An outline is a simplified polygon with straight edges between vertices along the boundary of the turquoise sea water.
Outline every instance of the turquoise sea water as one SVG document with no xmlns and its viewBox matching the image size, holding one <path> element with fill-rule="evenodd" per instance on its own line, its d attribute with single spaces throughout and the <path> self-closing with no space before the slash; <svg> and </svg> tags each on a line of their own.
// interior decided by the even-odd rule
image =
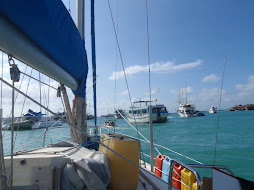
<svg viewBox="0 0 254 190">
<path fill-rule="evenodd" d="M 181 118 L 176 114 L 170 114 L 166 123 L 153 125 L 154 143 L 159 144 L 205 164 L 214 164 L 214 154 L 216 135 L 216 131 L 218 119 L 218 115 L 205 112 L 206 116 L 202 117 L 188 118 Z M 246 179 L 254 181 L 254 111 L 244 111 L 232 112 L 226 111 L 220 113 L 219 130 L 215 165 L 224 165 L 228 167 L 233 171 L 235 175 Z M 37 129 L 39 130 L 24 131 L 20 131 L 17 135 L 15 146 L 15 151 L 41 147 L 43 142 L 44 133 L 44 129 Z M 64 127 L 62 128 L 54 128 L 46 133 L 46 144 L 55 143 L 69 138 L 69 127 Z M 118 133 L 122 133 L 137 137 L 137 133 L 122 119 L 116 121 L 117 126 L 116 131 Z M 186 163 L 194 163 L 194 162 L 162 148 L 162 153 L 170 157 Z M 10 154 L 10 131 L 4 131 L 4 154 Z M 138 124 L 138 129 L 145 137 L 149 139 L 149 124 Z M 149 144 L 143 142 L 141 143 L 144 153 L 149 154 Z M 210 171 L 200 169 L 201 175 L 210 175 Z M 98 124 L 103 125 L 105 121 L 105 118 L 98 118 Z M 92 125 L 93 121 L 89 120 L 87 125 Z M 154 149 L 154 158 L 157 154 Z M 149 158 L 145 157 L 146 161 L 149 162 Z M 160 146 L 157 150 L 161 151 Z M 33 142 L 29 144 L 33 140 Z"/>
</svg>

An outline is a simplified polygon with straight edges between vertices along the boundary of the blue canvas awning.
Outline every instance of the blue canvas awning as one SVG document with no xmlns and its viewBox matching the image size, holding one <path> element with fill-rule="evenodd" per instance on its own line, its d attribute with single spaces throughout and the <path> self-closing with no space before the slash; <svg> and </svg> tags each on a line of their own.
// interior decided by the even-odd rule
<svg viewBox="0 0 254 190">
<path fill-rule="evenodd" d="M 88 69 L 86 50 L 85 51 L 84 43 L 69 13 L 61 0 L 8 0 L 6 1 L 0 1 L 0 34 L 0 49 L 5 52 L 12 55 L 18 59 L 33 67 L 41 72 L 70 87 L 77 96 L 85 97 L 86 81 Z M 12 33 L 15 37 L 8 36 Z M 7 25 L 11 28 L 7 30 Z M 16 48 L 21 47 L 18 51 Z M 5 24 L 3 28 L 1 24 Z M 9 32 L 13 30 L 14 32 Z"/>
</svg>

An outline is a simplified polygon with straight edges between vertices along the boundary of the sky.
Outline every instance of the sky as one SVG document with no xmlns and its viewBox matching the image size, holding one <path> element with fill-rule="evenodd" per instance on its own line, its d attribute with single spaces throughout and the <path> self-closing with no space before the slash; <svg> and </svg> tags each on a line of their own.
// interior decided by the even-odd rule
<svg viewBox="0 0 254 190">
<path fill-rule="evenodd" d="M 162 0 L 154 1 L 148 0 L 148 20 L 151 88 L 152 100 L 157 99 L 157 104 L 164 104 L 172 114 L 178 107 L 179 91 L 186 88 L 188 101 L 196 106 L 196 110 L 207 110 L 212 106 L 219 108 L 220 93 L 222 96 L 220 109 L 227 109 L 239 104 L 254 104 L 254 64 L 253 60 L 254 46 L 254 14 L 253 10 L 254 2 L 250 0 L 241 1 L 237 0 L 209 0 L 205 1 L 197 0 Z M 97 78 L 97 111 L 98 115 L 113 113 L 114 107 L 127 110 L 131 105 L 130 101 L 149 100 L 149 71 L 146 5 L 146 1 L 127 0 L 129 1 L 110 0 L 110 3 L 122 58 L 121 60 L 111 19 L 108 1 L 97 1 L 95 3 L 95 24 L 96 46 Z M 89 66 L 89 73 L 87 81 L 87 92 L 88 112 L 93 112 L 92 76 L 90 26 L 90 1 L 87 1 L 85 11 L 85 41 Z M 4 116 L 8 116 L 11 109 L 11 90 L 3 84 L 3 102 Z M 63 111 L 61 100 L 56 97 L 56 91 L 52 89 L 49 92 L 49 106 L 54 112 Z M 31 79 L 28 92 L 35 99 L 39 102 L 39 83 Z M 22 112 L 23 97 L 18 96 L 14 113 L 19 116 Z M 9 70 L 6 56 L 4 54 L 4 79 L 10 82 Z M 39 108 L 26 99 L 23 114 L 30 108 L 39 112 Z M 70 9 L 72 18 L 76 21 L 76 1 L 72 1 Z M 28 85 L 29 79 L 25 76 L 21 88 L 25 92 Z M 123 62 L 130 93 L 129 97 L 122 64 Z M 44 96 L 48 99 L 48 87 L 43 86 Z M 18 62 L 20 70 L 25 71 L 26 66 Z M 69 9 L 69 0 L 63 0 L 64 5 Z M 73 98 L 72 92 L 68 90 L 69 97 L 71 102 Z M 226 62 L 223 84 L 222 85 L 224 62 Z M 58 83 L 51 80 L 51 85 L 57 87 Z M 43 80 L 48 83 L 49 79 L 43 75 Z M 34 72 L 34 77 L 38 78 L 38 72 Z M 30 73 L 32 69 L 28 68 L 26 73 Z M 45 103 L 45 97 L 41 100 Z"/>
</svg>

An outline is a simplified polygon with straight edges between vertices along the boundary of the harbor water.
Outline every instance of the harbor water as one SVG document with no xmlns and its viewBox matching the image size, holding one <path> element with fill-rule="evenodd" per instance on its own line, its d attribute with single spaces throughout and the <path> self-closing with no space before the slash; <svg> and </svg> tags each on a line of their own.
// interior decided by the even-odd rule
<svg viewBox="0 0 254 190">
<path fill-rule="evenodd" d="M 214 157 L 216 165 L 224 165 L 228 167 L 233 171 L 234 175 L 243 178 L 254 181 L 254 111 L 241 111 L 235 112 L 225 111 L 220 113 L 220 118 L 218 123 L 218 114 L 209 114 L 208 112 L 204 112 L 205 116 L 201 117 L 185 118 L 181 118 L 175 113 L 170 114 L 166 123 L 157 124 L 153 124 L 154 143 L 162 146 L 157 146 L 157 150 L 173 159 L 176 159 L 186 163 L 196 163 L 192 160 L 185 158 L 189 157 L 204 164 L 214 164 Z M 14 150 L 19 151 L 42 147 L 44 136 L 45 134 L 45 145 L 65 140 L 70 138 L 68 126 L 58 128 L 52 128 L 45 133 L 45 129 L 42 129 L 14 132 L 15 144 Z M 129 135 L 133 137 L 138 138 L 137 132 L 123 119 L 118 119 L 117 122 L 116 133 L 121 133 Z M 10 154 L 11 135 L 10 131 L 3 131 L 4 147 L 4 154 Z M 149 124 L 138 124 L 137 127 L 139 132 L 149 139 Z M 148 155 L 150 151 L 149 144 L 142 141 L 141 143 L 143 152 Z M 98 120 L 98 125 L 104 125 L 106 119 L 101 116 Z M 211 171 L 203 171 L 204 169 L 197 170 L 202 174 L 206 175 L 210 175 Z M 218 126 L 218 131 L 216 151 L 216 158 L 215 155 L 215 147 L 217 124 Z M 144 155 L 145 161 L 150 163 L 150 158 Z M 93 125 L 93 120 L 87 121 L 88 125 Z M 154 155 L 157 156 L 157 152 L 154 148 Z M 103 133 L 107 133 L 107 130 L 102 130 Z M 171 150 L 166 150 L 162 147 L 166 147 Z M 185 155 L 186 157 L 177 154 L 178 153 Z"/>
</svg>

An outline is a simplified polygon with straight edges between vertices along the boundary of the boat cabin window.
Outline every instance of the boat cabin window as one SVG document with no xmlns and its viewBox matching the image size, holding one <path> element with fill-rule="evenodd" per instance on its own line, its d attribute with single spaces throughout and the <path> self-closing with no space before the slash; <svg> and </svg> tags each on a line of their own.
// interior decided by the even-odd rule
<svg viewBox="0 0 254 190">
<path fill-rule="evenodd" d="M 162 112 L 166 112 L 167 111 L 166 107 L 162 107 L 160 111 Z"/>
<path fill-rule="evenodd" d="M 147 110 L 142 110 L 142 113 L 145 114 L 147 113 Z"/>
<path fill-rule="evenodd" d="M 129 113 L 132 113 L 131 109 L 130 111 L 129 109 Z"/>
</svg>

